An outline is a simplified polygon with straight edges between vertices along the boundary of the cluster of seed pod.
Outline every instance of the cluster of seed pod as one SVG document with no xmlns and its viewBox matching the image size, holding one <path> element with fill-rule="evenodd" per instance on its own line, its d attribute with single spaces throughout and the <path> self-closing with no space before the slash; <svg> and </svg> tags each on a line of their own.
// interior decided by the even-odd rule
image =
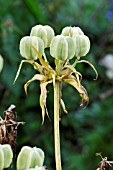
<svg viewBox="0 0 113 170">
<path fill-rule="evenodd" d="M 48 25 L 44 26 L 40 25 L 35 25 L 31 30 L 30 36 L 26 36 L 21 39 L 20 44 L 20 53 L 22 56 L 23 57 L 27 59 L 36 60 L 37 58 L 37 57 L 32 46 L 34 46 L 40 54 L 40 55 L 44 55 L 44 49 L 48 47 L 50 47 L 50 53 L 53 58 L 64 61 L 71 59 L 75 56 L 76 57 L 79 59 L 81 56 L 85 56 L 89 51 L 90 47 L 90 42 L 89 38 L 85 35 L 84 34 L 82 30 L 78 27 L 65 27 L 62 31 L 60 35 L 55 36 L 54 30 L 49 26 Z"/>
<path fill-rule="evenodd" d="M 47 167 L 43 166 L 44 158 L 44 153 L 40 148 L 34 147 L 32 148 L 28 146 L 24 146 L 21 150 L 17 158 L 17 170 L 46 170 L 46 168 Z M 13 153 L 10 145 L 8 144 L 1 145 L 0 143 L 0 170 L 4 170 L 2 169 L 7 168 L 11 165 L 13 157 Z"/>
</svg>

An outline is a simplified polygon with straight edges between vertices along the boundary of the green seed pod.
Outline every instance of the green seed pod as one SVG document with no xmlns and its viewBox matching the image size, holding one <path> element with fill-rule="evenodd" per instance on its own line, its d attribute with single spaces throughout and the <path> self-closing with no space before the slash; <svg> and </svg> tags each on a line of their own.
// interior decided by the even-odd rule
<svg viewBox="0 0 113 170">
<path fill-rule="evenodd" d="M 50 52 L 51 56 L 59 60 L 64 60 L 62 61 L 68 60 L 73 58 L 75 54 L 75 46 L 73 38 L 69 36 L 58 35 L 54 37 L 51 42 L 50 47 Z"/>
<path fill-rule="evenodd" d="M 8 144 L 4 144 L 3 146 L 2 144 L 2 148 L 4 155 L 4 168 L 8 168 L 11 164 L 12 163 L 13 153 L 10 145 Z"/>
<path fill-rule="evenodd" d="M 3 170 L 4 168 L 8 168 L 11 164 L 12 163 L 13 153 L 10 145 L 8 144 L 1 145 L 0 143 L 0 170 Z"/>
<path fill-rule="evenodd" d="M 89 52 L 90 46 L 90 42 L 89 38 L 85 35 L 78 35 L 73 37 L 75 44 L 75 56 L 78 58 L 82 56 L 84 56 Z"/>
<path fill-rule="evenodd" d="M 67 36 L 71 36 L 72 37 L 78 35 L 84 35 L 83 31 L 78 27 L 67 27 L 63 28 L 63 29 L 61 33 L 62 35 Z"/>
<path fill-rule="evenodd" d="M 30 36 L 34 36 L 38 37 L 42 39 L 44 43 L 44 46 L 45 48 L 50 46 L 51 41 L 55 34 L 53 29 L 49 26 L 48 25 L 44 26 L 40 25 L 35 25 L 37 26 L 34 26 L 31 30 Z"/>
<path fill-rule="evenodd" d="M 33 148 L 26 146 L 24 146 L 21 150 L 18 156 L 17 161 L 17 170 L 23 170 L 31 168 L 34 168 L 35 166 L 39 166 L 39 167 L 43 165 L 44 159 L 44 152 L 40 149 L 35 147 Z"/>
<path fill-rule="evenodd" d="M 33 167 L 37 165 L 39 166 L 39 167 L 43 165 L 44 161 L 44 153 L 40 148 L 34 147 L 33 149 L 34 153 L 33 162 L 34 162 L 34 166 Z"/>
<path fill-rule="evenodd" d="M 4 166 L 4 154 L 2 149 L 2 145 L 0 143 L 0 170 L 3 170 Z"/>
<path fill-rule="evenodd" d="M 36 166 L 35 168 L 25 169 L 28 170 L 45 170 L 45 167 L 44 166 L 40 167 Z"/>
<path fill-rule="evenodd" d="M 33 46 L 35 47 L 40 54 L 41 56 L 44 52 L 44 44 L 42 40 L 38 37 L 32 36 L 26 36 L 22 38 L 20 42 L 20 53 L 22 56 L 23 57 L 29 60 L 35 60 L 39 57 L 36 55 L 36 53 L 32 47 Z"/>
<path fill-rule="evenodd" d="M 21 150 L 17 158 L 17 170 L 24 170 L 31 167 L 32 159 L 34 152 L 31 147 L 25 146 L 21 149 Z"/>
<path fill-rule="evenodd" d="M 0 54 L 0 73 L 2 71 L 3 67 L 3 66 L 4 60 L 3 62 L 3 58 Z"/>
</svg>

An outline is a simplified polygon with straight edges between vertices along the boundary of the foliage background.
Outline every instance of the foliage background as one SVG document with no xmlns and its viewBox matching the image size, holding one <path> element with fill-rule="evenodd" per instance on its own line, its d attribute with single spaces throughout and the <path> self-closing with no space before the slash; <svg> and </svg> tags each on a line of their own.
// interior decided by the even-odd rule
<svg viewBox="0 0 113 170">
<path fill-rule="evenodd" d="M 41 124 L 41 110 L 39 104 L 39 97 L 40 91 L 38 82 L 32 83 L 29 88 L 29 95 L 27 98 L 23 89 L 24 83 L 32 77 L 35 72 L 30 65 L 24 64 L 21 74 L 14 86 L 13 84 L 14 78 L 19 64 L 22 58 L 19 53 L 19 42 L 22 37 L 29 34 L 32 26 L 39 24 L 52 26 L 57 34 L 59 34 L 64 26 L 80 26 L 86 35 L 88 35 L 91 41 L 91 48 L 90 52 L 85 59 L 89 60 L 96 68 L 99 74 L 99 77 L 97 81 L 93 81 L 94 74 L 91 68 L 85 64 L 78 65 L 78 69 L 83 75 L 83 84 L 87 89 L 90 99 L 90 103 L 86 109 L 80 108 L 79 104 L 80 102 L 80 97 L 74 89 L 68 85 L 64 84 L 63 89 L 63 97 L 70 114 L 66 115 L 62 112 L 60 125 L 61 131 L 61 141 L 62 161 L 63 169 L 72 170 L 85 170 L 96 169 L 100 159 L 95 156 L 95 152 L 102 152 L 102 155 L 107 157 L 113 160 L 113 111 L 112 107 L 113 103 L 113 81 L 107 78 L 105 73 L 106 69 L 99 64 L 99 60 L 103 58 L 107 54 L 113 54 L 113 0 L 97 0 L 99 1 L 91 0 L 59 0 L 55 1 L 47 0 L 10 0 L 6 1 L 2 0 L 0 2 L 0 52 L 4 58 L 5 64 L 2 72 L 0 75 L 0 114 L 2 115 L 3 111 L 12 104 L 16 105 L 16 110 L 18 114 L 17 121 L 25 121 L 26 125 L 18 127 L 17 148 L 17 154 L 23 145 L 37 146 L 42 148 L 45 152 L 46 157 L 45 162 L 49 170 L 55 169 L 54 150 L 53 125 L 53 90 L 50 84 L 48 88 L 49 92 L 48 95 L 47 104 L 51 120 L 50 122 L 47 117 L 43 126 Z M 101 98 L 101 94 L 104 94 L 105 98 Z M 50 59 L 51 66 L 54 60 Z M 109 92 L 109 96 L 106 96 L 107 92 Z"/>
</svg>

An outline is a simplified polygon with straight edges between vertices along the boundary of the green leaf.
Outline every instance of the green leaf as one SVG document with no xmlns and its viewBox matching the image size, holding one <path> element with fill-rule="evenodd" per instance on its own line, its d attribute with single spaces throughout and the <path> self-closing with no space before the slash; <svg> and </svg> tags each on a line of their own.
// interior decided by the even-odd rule
<svg viewBox="0 0 113 170">
<path fill-rule="evenodd" d="M 50 73 L 55 74 L 55 72 L 49 64 L 49 63 L 44 60 L 43 59 L 39 52 L 37 50 L 33 45 L 32 47 L 36 53 L 37 57 L 38 55 L 39 60 L 43 67 L 45 67 Z"/>
<path fill-rule="evenodd" d="M 47 69 L 51 68 L 49 67 L 49 63 L 43 60 L 41 55 L 40 54 L 34 46 L 32 46 L 32 47 L 36 53 L 36 54 L 38 57 L 40 61 L 40 62 L 42 65 L 43 66 Z"/>
</svg>

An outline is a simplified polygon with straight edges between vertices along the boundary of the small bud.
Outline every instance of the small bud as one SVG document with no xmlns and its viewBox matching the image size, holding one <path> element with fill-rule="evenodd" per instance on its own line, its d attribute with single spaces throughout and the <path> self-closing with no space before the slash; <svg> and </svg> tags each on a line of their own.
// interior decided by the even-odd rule
<svg viewBox="0 0 113 170">
<path fill-rule="evenodd" d="M 75 56 L 78 58 L 82 56 L 84 56 L 89 52 L 90 46 L 90 42 L 89 38 L 85 35 L 78 35 L 73 37 L 75 44 Z"/>
<path fill-rule="evenodd" d="M 3 62 L 3 58 L 0 54 L 0 73 L 2 71 L 3 67 L 3 66 L 4 60 Z"/>
<path fill-rule="evenodd" d="M 11 164 L 12 163 L 13 153 L 10 145 L 8 144 L 1 145 L 0 143 L 0 170 L 3 170 L 4 168 L 8 168 Z"/>
<path fill-rule="evenodd" d="M 44 46 L 45 48 L 50 46 L 51 41 L 55 34 L 53 29 L 49 26 L 48 25 L 44 26 L 40 25 L 35 25 L 37 26 L 34 26 L 31 30 L 30 36 L 34 36 L 38 37 L 43 40 L 44 44 Z"/>
<path fill-rule="evenodd" d="M 51 42 L 50 47 L 50 52 L 51 56 L 59 60 L 64 60 L 62 61 L 68 60 L 73 58 L 75 54 L 75 46 L 73 38 L 68 36 L 58 35 L 54 37 Z"/>
<path fill-rule="evenodd" d="M 40 54 L 41 56 L 44 52 L 44 45 L 43 41 L 39 38 L 34 36 L 26 36 L 22 38 L 20 42 L 20 53 L 22 56 L 23 57 L 29 60 L 34 60 L 38 59 L 38 57 L 35 52 L 33 48 L 32 47 L 32 46 L 35 47 Z"/>
<path fill-rule="evenodd" d="M 28 146 L 24 146 L 21 150 L 18 156 L 17 161 L 17 170 L 23 170 L 36 167 L 37 166 L 41 167 L 43 165 L 44 159 L 44 153 L 41 149 L 37 148 L 36 147 L 32 148 Z"/>
<path fill-rule="evenodd" d="M 83 31 L 78 27 L 67 27 L 63 28 L 63 29 L 61 34 L 65 36 L 71 36 L 72 37 L 78 35 L 84 35 Z"/>
</svg>

